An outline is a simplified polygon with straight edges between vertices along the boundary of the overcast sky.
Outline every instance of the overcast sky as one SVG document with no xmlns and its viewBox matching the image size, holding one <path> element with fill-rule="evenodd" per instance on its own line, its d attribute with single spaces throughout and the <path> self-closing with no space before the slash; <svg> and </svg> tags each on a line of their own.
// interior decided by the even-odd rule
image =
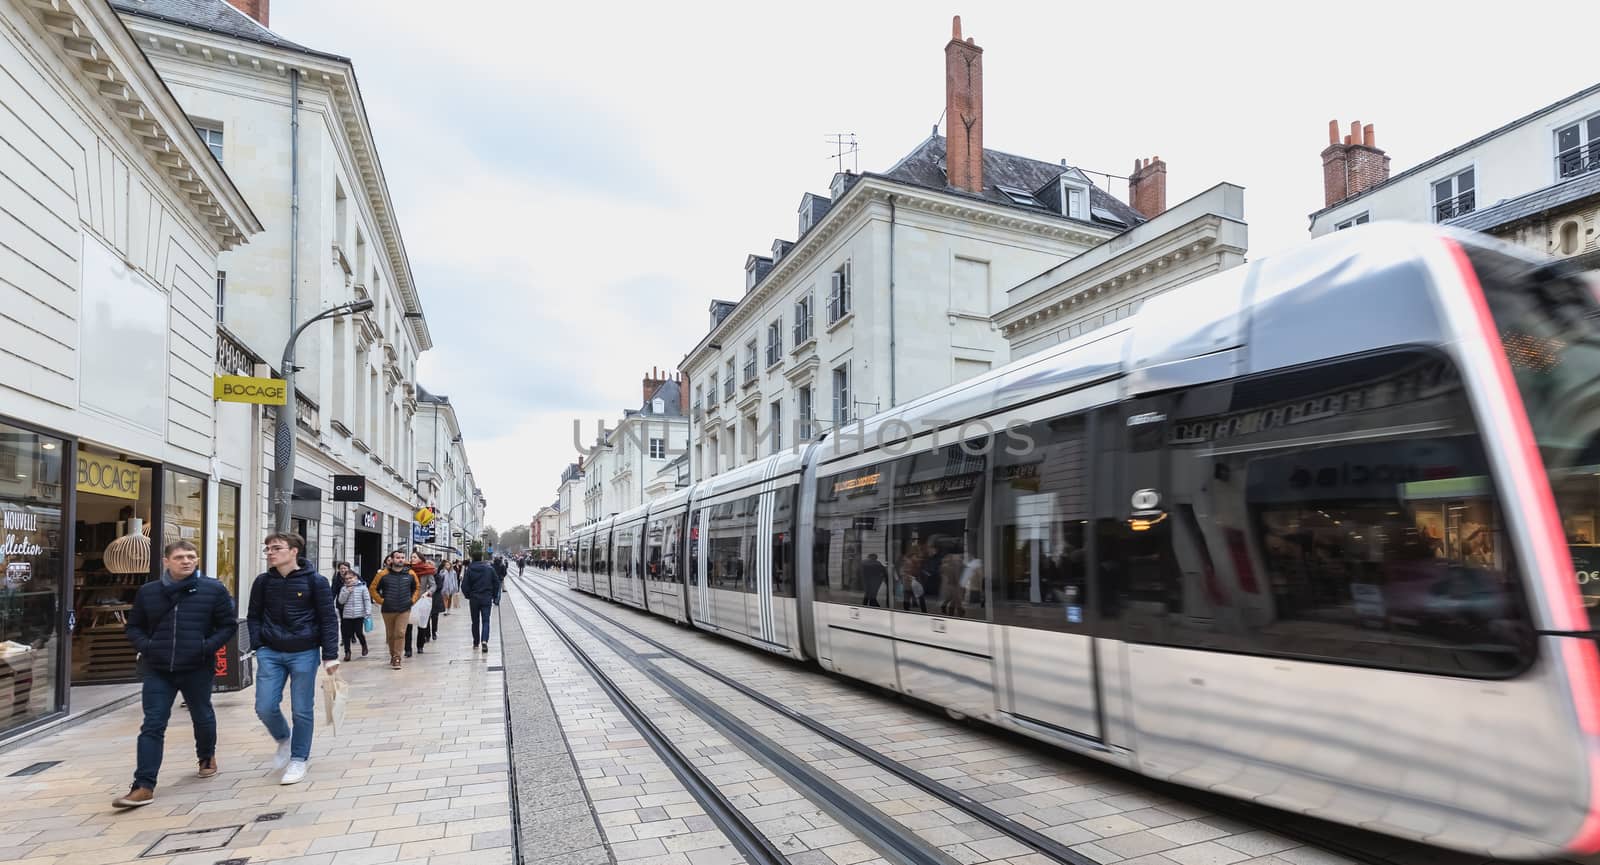
<svg viewBox="0 0 1600 865">
<path fill-rule="evenodd" d="M 1169 205 L 1225 180 L 1244 186 L 1252 260 L 1307 240 L 1307 215 L 1322 204 L 1320 159 L 1329 120 L 1372 122 L 1396 173 L 1600 79 L 1591 58 L 1596 10 L 1574 2 L 1465 3 L 989 2 L 947 7 L 918 1 L 708 4 L 398 0 L 275 0 L 271 24 L 286 39 L 353 58 L 435 344 L 420 362 L 422 383 L 455 403 L 493 525 L 506 529 L 555 499 L 559 472 L 575 458 L 570 427 L 577 417 L 591 439 L 596 421 L 639 406 L 641 377 L 653 366 L 673 368 L 707 329 L 709 300 L 741 296 L 744 256 L 795 236 L 797 204 L 805 191 L 825 192 L 836 165 L 826 136 L 843 131 L 858 136 L 860 170 L 883 171 L 928 135 L 944 108 L 943 52 L 954 13 L 984 52 L 985 145 L 995 149 L 1126 176 L 1135 157 L 1160 155 L 1168 164 Z"/>
</svg>

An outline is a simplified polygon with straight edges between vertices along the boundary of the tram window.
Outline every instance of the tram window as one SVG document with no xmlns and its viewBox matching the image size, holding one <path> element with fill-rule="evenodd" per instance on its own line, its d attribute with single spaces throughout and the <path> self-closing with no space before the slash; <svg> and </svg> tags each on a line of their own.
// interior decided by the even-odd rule
<svg viewBox="0 0 1600 865">
<path fill-rule="evenodd" d="M 616 533 L 616 566 L 618 576 L 630 580 L 635 577 L 636 553 L 639 535 L 639 528 L 635 527 L 630 529 L 620 530 Z"/>
<path fill-rule="evenodd" d="M 1134 640 L 1340 661 L 1456 675 L 1504 676 L 1524 667 L 1532 649 L 1521 587 L 1470 406 L 1450 360 L 1432 354 L 1409 352 L 1368 357 L 1141 401 L 1125 421 L 1155 419 L 1126 427 L 1125 488 L 1159 495 L 1159 505 L 1135 512 L 1125 498 L 1123 520 L 1102 536 L 1104 610 Z"/>
<path fill-rule="evenodd" d="M 773 494 L 772 549 L 772 583 L 774 597 L 796 597 L 794 576 L 795 570 L 793 504 L 797 488 L 791 487 L 778 490 Z"/>
<path fill-rule="evenodd" d="M 700 546 L 704 509 L 697 509 L 691 513 L 688 540 L 688 584 L 698 587 L 701 583 L 701 572 L 700 563 L 701 551 Z"/>
<path fill-rule="evenodd" d="M 851 605 L 883 606 L 886 602 L 887 567 L 883 562 L 885 551 L 884 532 L 889 512 L 889 475 L 880 466 L 868 466 L 818 480 L 813 566 L 817 601 Z M 876 591 L 867 593 L 866 573 Z"/>
<path fill-rule="evenodd" d="M 1032 423 L 1021 431 L 1033 444 L 1018 454 L 1015 447 L 996 448 L 991 476 L 996 563 L 992 573 L 996 623 L 1055 630 L 1082 631 L 1087 618 L 1089 463 L 1087 456 L 1086 423 L 1082 415 Z"/>
<path fill-rule="evenodd" d="M 1600 366 L 1600 327 L 1594 290 L 1580 277 L 1537 266 L 1491 249 L 1463 244 L 1483 289 L 1501 339 L 1551 486 L 1590 629 L 1600 629 L 1600 493 Z"/>
<path fill-rule="evenodd" d="M 988 460 L 986 441 L 949 446 L 896 459 L 890 466 L 893 495 L 887 529 L 881 538 L 890 545 L 884 551 L 888 582 L 883 590 L 884 601 L 897 609 L 949 617 L 985 618 L 987 591 L 979 538 Z M 864 593 L 870 596 L 872 572 L 863 564 Z"/>
<path fill-rule="evenodd" d="M 752 562 L 748 555 L 755 531 L 758 495 L 711 506 L 708 510 L 708 584 L 711 588 L 742 592 L 754 592 L 755 581 Z"/>
</svg>

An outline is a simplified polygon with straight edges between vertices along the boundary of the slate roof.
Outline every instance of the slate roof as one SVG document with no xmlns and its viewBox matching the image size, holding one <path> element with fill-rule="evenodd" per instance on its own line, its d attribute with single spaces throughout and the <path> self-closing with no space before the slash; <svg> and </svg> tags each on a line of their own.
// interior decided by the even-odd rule
<svg viewBox="0 0 1600 865">
<path fill-rule="evenodd" d="M 985 148 L 983 155 L 984 192 L 979 197 L 991 203 L 1035 213 L 1051 213 L 1065 219 L 1057 209 L 1019 204 L 996 188 L 1002 185 L 1030 191 L 1037 190 L 1050 184 L 1067 170 L 1064 166 Z M 932 135 L 881 176 L 894 180 L 934 190 L 971 195 L 967 192 L 950 189 L 942 164 L 946 154 L 946 142 L 944 136 Z M 1125 223 L 1126 228 L 1147 221 L 1137 211 L 1100 188 L 1091 185 L 1091 208 L 1100 210 Z"/>
<path fill-rule="evenodd" d="M 111 6 L 120 12 L 202 30 L 282 49 L 315 55 L 346 62 L 348 58 L 312 49 L 282 38 L 224 0 L 110 0 Z"/>
<path fill-rule="evenodd" d="M 1531 216 L 1535 216 L 1564 205 L 1600 195 L 1600 171 L 1591 171 L 1584 174 L 1512 199 L 1502 201 L 1494 205 L 1447 221 L 1447 225 L 1475 231 L 1485 232 Z"/>
</svg>

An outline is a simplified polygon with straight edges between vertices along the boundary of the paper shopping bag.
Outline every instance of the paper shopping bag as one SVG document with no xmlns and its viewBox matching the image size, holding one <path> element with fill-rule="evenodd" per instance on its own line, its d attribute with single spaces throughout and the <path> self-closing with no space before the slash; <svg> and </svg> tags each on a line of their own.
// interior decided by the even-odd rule
<svg viewBox="0 0 1600 865">
<path fill-rule="evenodd" d="M 323 689 L 326 719 L 333 732 L 337 733 L 345 718 L 349 697 L 350 686 L 337 671 L 324 677 Z"/>
</svg>

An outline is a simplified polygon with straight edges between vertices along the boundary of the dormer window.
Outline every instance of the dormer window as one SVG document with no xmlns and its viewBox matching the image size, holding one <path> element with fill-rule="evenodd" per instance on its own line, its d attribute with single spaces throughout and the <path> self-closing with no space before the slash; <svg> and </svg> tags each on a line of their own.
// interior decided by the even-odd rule
<svg viewBox="0 0 1600 865">
<path fill-rule="evenodd" d="M 757 281 L 756 270 L 753 266 L 747 269 L 746 288 L 747 292 L 753 289 Z"/>
<path fill-rule="evenodd" d="M 1060 181 L 1060 198 L 1062 215 L 1086 221 L 1090 219 L 1090 190 L 1087 184 L 1081 182 L 1064 175 Z"/>
<path fill-rule="evenodd" d="M 1014 187 L 1003 185 L 997 185 L 997 189 L 1007 196 L 1014 203 L 1027 206 L 1044 207 L 1045 205 L 1029 191 Z"/>
</svg>

